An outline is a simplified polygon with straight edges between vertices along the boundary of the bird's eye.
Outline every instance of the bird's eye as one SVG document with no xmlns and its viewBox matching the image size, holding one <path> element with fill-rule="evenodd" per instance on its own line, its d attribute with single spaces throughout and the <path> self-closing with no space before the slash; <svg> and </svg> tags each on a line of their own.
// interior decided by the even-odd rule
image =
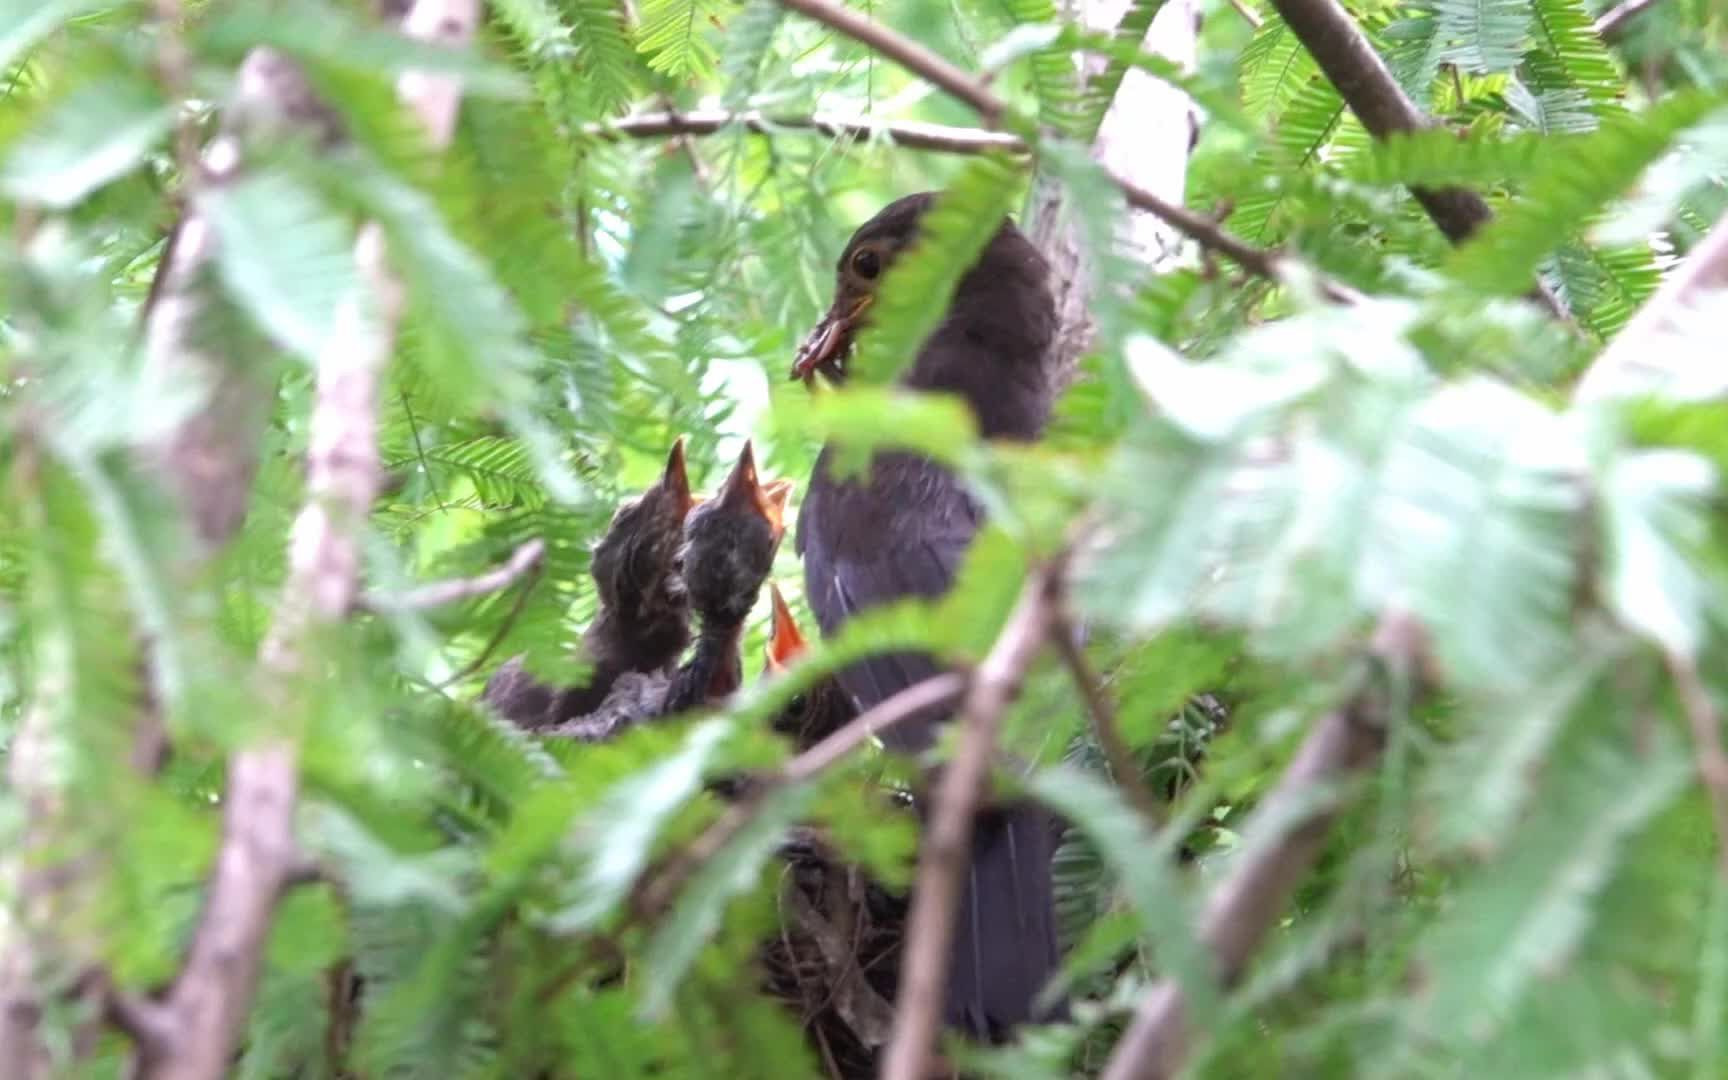
<svg viewBox="0 0 1728 1080">
<path fill-rule="evenodd" d="M 851 269 L 860 277 L 866 280 L 874 280 L 881 272 L 880 258 L 875 250 L 866 248 L 856 252 L 851 259 Z"/>
</svg>

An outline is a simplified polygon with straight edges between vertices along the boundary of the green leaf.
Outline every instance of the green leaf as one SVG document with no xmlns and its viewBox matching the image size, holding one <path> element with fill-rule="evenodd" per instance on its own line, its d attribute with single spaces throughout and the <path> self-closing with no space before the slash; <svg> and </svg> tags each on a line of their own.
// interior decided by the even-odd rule
<svg viewBox="0 0 1728 1080">
<path fill-rule="evenodd" d="M 641 20 L 636 36 L 638 50 L 649 57 L 649 68 L 673 77 L 707 77 L 713 74 L 715 53 L 706 36 L 708 21 L 713 12 L 708 0 L 644 0 L 641 9 Z"/>
<path fill-rule="evenodd" d="M 1606 599 L 1611 610 L 1627 625 L 1672 654 L 1696 658 L 1705 640 L 1707 615 L 1720 591 L 1702 572 L 1710 537 L 1708 511 L 1718 486 L 1714 468 L 1700 456 L 1679 450 L 1651 450 L 1621 455 L 1610 462 L 1601 481 L 1599 508 L 1606 541 Z"/>
<path fill-rule="evenodd" d="M 70 20 L 88 11 L 114 6 L 113 0 L 6 0 L 0 7 L 0 70 L 8 71 L 38 43 L 53 33 Z"/>
<path fill-rule="evenodd" d="M 778 789 L 752 810 L 749 823 L 712 856 L 692 876 L 669 915 L 651 937 L 644 958 L 644 982 L 639 1010 L 645 1018 L 660 1017 L 703 945 L 719 925 L 727 901 L 757 885 L 763 867 L 778 848 L 786 830 L 802 816 L 813 800 L 814 790 L 809 784 Z"/>
<path fill-rule="evenodd" d="M 626 893 L 649 859 L 655 840 L 675 812 L 700 789 L 704 774 L 731 728 L 724 719 L 703 720 L 689 731 L 679 751 L 613 786 L 580 821 L 580 831 L 573 844 L 580 867 L 576 897 L 552 918 L 551 924 L 567 932 L 590 928 L 603 919 Z M 562 831 L 556 813 L 546 819 L 554 834 Z M 506 872 L 520 860 L 510 856 L 500 868 Z M 540 844 L 531 844 L 528 851 L 539 850 Z"/>
<path fill-rule="evenodd" d="M 1510 294 L 1526 290 L 1540 262 L 1567 239 L 1588 228 L 1609 201 L 1621 195 L 1649 164 L 1665 152 L 1679 132 L 1701 120 L 1718 103 L 1710 97 L 1687 95 L 1664 100 L 1638 116 L 1610 118 L 1597 132 L 1572 138 L 1549 140 L 1542 171 L 1531 178 L 1520 199 L 1505 209 L 1452 256 L 1448 270 L 1452 278 L 1482 291 Z"/>
<path fill-rule="evenodd" d="M 51 107 L 23 137 L 10 148 L 0 169 L 0 187 L 14 198 L 58 209 L 71 207 L 102 186 L 136 169 L 171 127 L 174 113 L 151 82 L 117 74 L 84 84 Z"/>
<path fill-rule="evenodd" d="M 197 199 L 216 234 L 216 262 L 226 288 L 244 310 L 280 344 L 312 364 L 322 359 L 338 329 L 338 316 L 346 307 L 352 316 L 360 299 L 361 286 L 355 263 L 353 230 L 346 218 L 324 200 L 321 193 L 281 170 L 248 174 L 232 182 L 208 186 Z"/>
<path fill-rule="evenodd" d="M 260 3 L 221 6 L 212 17 L 195 24 L 194 46 L 236 59 L 255 47 L 270 47 L 309 62 L 388 80 L 410 71 L 459 77 L 463 95 L 522 99 L 528 95 L 528 85 L 519 75 L 473 51 L 415 39 L 353 14 L 349 9 L 315 0 L 299 0 L 291 5 Z"/>
<path fill-rule="evenodd" d="M 1549 980 L 1565 980 L 1567 963 L 1590 930 L 1597 896 L 1615 873 L 1631 836 L 1679 792 L 1689 772 L 1688 756 L 1666 730 L 1651 732 L 1653 745 L 1641 753 L 1633 749 L 1621 715 L 1615 712 L 1609 722 L 1581 732 L 1550 767 L 1555 773 L 1534 804 L 1536 815 L 1505 843 L 1505 851 L 1518 853 L 1477 870 L 1452 896 L 1442 917 L 1423 935 L 1418 954 L 1425 965 L 1424 987 L 1410 1019 L 1431 1044 L 1443 1046 L 1450 1040 L 1482 1041 L 1521 1001 Z"/>
</svg>

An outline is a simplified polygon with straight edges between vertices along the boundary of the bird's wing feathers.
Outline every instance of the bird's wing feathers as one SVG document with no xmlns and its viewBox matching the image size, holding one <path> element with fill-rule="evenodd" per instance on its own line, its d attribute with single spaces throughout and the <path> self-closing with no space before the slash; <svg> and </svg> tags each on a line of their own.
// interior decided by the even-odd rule
<svg viewBox="0 0 1728 1080">
<path fill-rule="evenodd" d="M 910 597 L 938 598 L 950 588 L 982 519 L 978 506 L 951 475 L 925 462 L 910 462 L 884 454 L 869 485 L 843 487 L 825 483 L 815 483 L 805 504 L 799 539 L 804 555 L 808 599 L 825 636 L 860 611 Z M 927 654 L 904 652 L 872 655 L 837 674 L 840 685 L 861 712 L 941 672 L 941 666 Z M 947 717 L 944 711 L 911 720 L 884 737 L 896 749 L 919 751 L 934 741 L 934 724 Z"/>
</svg>

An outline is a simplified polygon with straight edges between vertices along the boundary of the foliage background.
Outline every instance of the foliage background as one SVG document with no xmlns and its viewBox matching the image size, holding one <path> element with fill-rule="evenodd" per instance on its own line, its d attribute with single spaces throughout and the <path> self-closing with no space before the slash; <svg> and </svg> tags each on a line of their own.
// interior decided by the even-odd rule
<svg viewBox="0 0 1728 1080">
<path fill-rule="evenodd" d="M 452 153 L 430 155 L 390 93 L 393 75 L 431 55 L 381 33 L 358 5 L 191 2 L 166 24 L 144 5 L 64 0 L 0 5 L 0 180 L 7 218 L 0 671 L 6 727 L 48 708 L 59 738 L 43 782 L 68 804 L 57 857 L 99 851 L 98 887 L 57 928 L 132 989 L 175 973 L 214 846 L 223 750 L 272 729 L 303 747 L 302 835 L 334 877 L 285 898 L 239 1076 L 818 1075 L 795 1018 L 750 987 L 752 946 L 776 925 L 776 829 L 811 817 L 890 884 L 907 883 L 910 827 L 865 810 L 858 781 L 894 768 L 872 755 L 776 802 L 647 926 L 630 917 L 630 883 L 718 813 L 700 777 L 785 755 L 761 725 L 789 684 L 755 686 L 722 717 L 646 728 L 607 746 L 538 745 L 471 708 L 488 667 L 519 651 L 546 677 L 574 678 L 571 650 L 592 613 L 586 554 L 619 498 L 645 485 L 680 432 L 705 489 L 750 435 L 771 473 L 803 480 L 823 435 L 909 440 L 956 463 L 991 498 L 998 522 L 946 618 L 918 609 L 866 625 L 801 669 L 808 678 L 848 650 L 910 641 L 975 658 L 1006 614 L 1026 559 L 1084 511 L 1111 522 L 1075 587 L 1144 778 L 1110 777 L 1061 672 L 1040 668 L 1014 719 L 1013 744 L 1046 762 L 1028 785 L 1075 820 L 1060 866 L 1073 978 L 1093 1008 L 979 1064 L 1003 1076 L 1090 1072 L 1151 977 L 1176 976 L 1196 995 L 1195 1075 L 1718 1075 L 1728 978 L 1728 905 L 1675 674 L 1692 671 L 1719 701 L 1724 583 L 1718 472 L 1728 458 L 1716 374 L 1652 400 L 1570 403 L 1570 383 L 1728 206 L 1728 15 L 1708 0 L 1668 0 L 1604 43 L 1585 0 L 1362 2 L 1350 8 L 1438 131 L 1375 145 L 1268 4 L 1208 5 L 1190 90 L 1207 113 L 1189 167 L 1188 199 L 1254 245 L 1281 248 L 1372 298 L 1343 311 L 1205 260 L 1153 279 L 1127 258 L 1102 258 L 1098 339 L 1044 449 L 1028 455 L 981 447 L 938 406 L 857 391 L 813 411 L 784 368 L 830 296 L 832 262 L 853 226 L 896 195 L 941 186 L 973 217 L 1025 206 L 1026 163 L 732 129 L 694 139 L 602 138 L 595 127 L 635 111 L 740 108 L 974 125 L 972 113 L 864 49 L 763 0 L 511 0 L 490 5 Z M 382 406 L 388 489 L 369 522 L 367 580 L 380 589 L 481 571 L 536 535 L 550 551 L 538 584 L 419 615 L 363 615 L 334 633 L 289 701 L 264 708 L 252 663 L 278 598 L 289 522 L 300 502 L 311 378 L 362 214 L 383 222 L 410 289 L 409 315 Z M 212 286 L 227 305 L 204 339 L 275 389 L 244 530 L 195 581 L 175 577 L 185 526 L 129 455 L 187 405 L 143 365 L 138 320 L 188 179 L 186 150 L 214 136 L 239 57 L 263 44 L 299 59 L 353 141 L 323 154 L 296 138 L 252 137 L 240 180 L 207 189 L 223 243 Z M 1252 814 L 1308 720 L 1369 684 L 1386 683 L 1388 752 L 1357 784 L 1321 865 L 1243 985 L 1210 994 L 1187 927 L 1207 886 L 1257 842 Z M 1073 88 L 1063 13 L 1046 0 L 882 0 L 863 10 L 973 72 L 1055 133 L 1040 163 L 1067 185 L 1088 237 L 1110 237 L 1125 211 L 1065 136 L 1087 136 L 1102 102 Z M 1410 612 L 1429 630 L 1442 685 L 1430 691 L 1369 659 L 1369 631 L 1385 612 Z M 1407 183 L 1475 187 L 1498 213 L 1477 238 L 1452 250 L 1408 195 Z M 160 777 L 135 773 L 124 750 L 146 681 L 164 712 L 176 750 Z M 914 327 L 959 254 L 936 251 L 899 269 L 909 299 L 878 336 Z M 1162 830 L 1136 818 L 1115 785 L 1141 781 L 1173 803 Z M 354 1030 L 331 1011 L 333 971 L 366 984 Z M 1538 273 L 1565 304 L 1570 330 L 1518 299 Z M 110 1033 L 79 1074 L 117 1076 L 126 1042 Z M 1719 354 L 1720 331 L 1705 323 L 1672 348 L 1678 357 Z M 788 544 L 774 578 L 795 598 L 800 577 Z M 1228 700 L 1229 722 L 1185 701 L 1204 690 Z M 3 819 L 21 830 L 28 806 L 14 789 Z"/>
</svg>

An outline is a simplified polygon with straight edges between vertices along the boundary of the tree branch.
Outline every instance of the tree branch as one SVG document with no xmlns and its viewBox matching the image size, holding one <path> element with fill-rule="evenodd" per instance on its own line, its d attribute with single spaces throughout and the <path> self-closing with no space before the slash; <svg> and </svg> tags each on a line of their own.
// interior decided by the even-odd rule
<svg viewBox="0 0 1728 1080">
<path fill-rule="evenodd" d="M 882 1063 L 882 1080 L 921 1080 L 925 1077 L 940 1020 L 961 883 L 969 860 L 974 819 L 988 778 L 1002 715 L 1018 693 L 1027 671 L 1047 640 L 1058 600 L 1062 558 L 1036 570 L 1023 588 L 1018 605 L 972 680 L 959 716 L 960 745 L 943 773 L 920 850 L 918 872 L 904 942 L 893 1032 Z"/>
<path fill-rule="evenodd" d="M 300 670 L 306 637 L 318 627 L 346 618 L 360 590 L 361 555 L 359 533 L 383 480 L 377 445 L 378 386 L 393 350 L 403 291 L 387 267 L 382 229 L 370 223 L 362 228 L 355 247 L 365 295 L 350 295 L 338 309 L 332 345 L 318 364 L 308 452 L 308 497 L 291 535 L 288 576 L 275 622 L 260 653 L 266 669 L 279 680 Z M 174 1036 L 168 1046 L 141 1046 L 141 1075 L 149 1080 L 213 1080 L 226 1074 L 255 993 L 266 940 L 280 894 L 304 865 L 292 833 L 298 785 L 297 752 L 291 739 L 273 734 L 230 757 L 221 841 L 206 898 L 185 962 L 164 1000 Z M 449 143 L 461 86 L 450 77 L 408 71 L 399 78 L 398 92 L 419 115 L 435 146 Z M 418 0 L 405 21 L 408 34 L 427 40 L 461 45 L 472 36 L 479 17 L 478 0 Z"/>
<path fill-rule="evenodd" d="M 1021 138 L 1005 132 L 918 122 L 885 122 L 820 114 L 806 115 L 770 115 L 755 111 L 702 110 L 687 112 L 661 112 L 640 114 L 614 121 L 584 125 L 583 134 L 593 138 L 615 141 L 623 139 L 710 135 L 736 125 L 754 134 L 771 135 L 787 131 L 809 131 L 832 138 L 868 142 L 882 139 L 902 148 L 929 150 L 961 154 L 976 154 L 995 150 L 1023 153 L 1029 149 Z"/>
<path fill-rule="evenodd" d="M 1206 902 L 1199 931 L 1200 939 L 1213 955 L 1216 976 L 1227 986 L 1238 980 L 1251 956 L 1282 914 L 1291 894 L 1317 858 L 1340 808 L 1336 801 L 1317 801 L 1315 793 L 1373 762 L 1380 750 L 1381 732 L 1368 706 L 1360 699 L 1327 716 L 1312 729 L 1280 781 L 1255 814 L 1257 820 L 1278 822 L 1286 828 L 1278 837 L 1263 836 L 1237 860 Z M 1166 978 L 1145 997 L 1102 1073 L 1102 1080 L 1155 1080 L 1175 1075 L 1187 1046 L 1186 1002 L 1182 987 Z"/>
<path fill-rule="evenodd" d="M 1402 90 L 1375 49 L 1338 0 L 1271 0 L 1272 4 L 1370 134 L 1379 141 L 1395 133 L 1420 131 L 1434 124 Z M 1460 244 L 1493 216 L 1485 201 L 1477 193 L 1461 188 L 1431 188 L 1411 187 L 1412 194 L 1451 243 Z M 1538 281 L 1531 296 L 1558 318 L 1565 319 L 1564 310 L 1546 286 Z"/>
<path fill-rule="evenodd" d="M 1061 658 L 1068 669 L 1087 709 L 1095 735 L 1103 752 L 1114 781 L 1150 825 L 1162 821 L 1163 811 L 1145 782 L 1131 748 L 1122 736 L 1114 706 L 1087 658 L 1064 608 L 1058 607 L 1052 621 L 1051 633 Z"/>
<path fill-rule="evenodd" d="M 1651 392 L 1682 381 L 1708 380 L 1713 387 L 1721 382 L 1718 333 L 1704 320 L 1719 319 L 1719 312 L 1707 309 L 1711 303 L 1720 304 L 1723 291 L 1728 290 L 1728 213 L 1724 214 L 1678 268 L 1672 272 L 1585 372 L 1574 392 L 1576 401 L 1595 401 Z"/>
<path fill-rule="evenodd" d="M 679 889 L 700 866 L 719 852 L 750 823 L 769 793 L 777 787 L 810 781 L 841 761 L 878 734 L 933 709 L 944 707 L 966 690 L 967 680 L 959 674 L 944 673 L 908 687 L 858 716 L 814 746 L 786 763 L 776 774 L 757 780 L 744 798 L 730 805 L 708 829 L 637 890 L 638 900 L 633 907 L 652 916 L 667 909 Z"/>
<path fill-rule="evenodd" d="M 1630 23 L 1658 4 L 1661 0 L 1626 0 L 1601 15 L 1595 22 L 1595 31 L 1604 42 L 1613 43 L 1619 40 L 1625 33 Z"/>
<path fill-rule="evenodd" d="M 916 43 L 829 0 L 780 0 L 781 4 L 870 47 L 975 109 L 988 124 L 994 124 L 1007 113 L 1006 103 L 978 79 L 968 75 Z M 1122 191 L 1131 205 L 1155 214 L 1204 247 L 1239 263 L 1245 270 L 1279 281 L 1288 281 L 1285 261 L 1270 253 L 1256 249 L 1223 230 L 1217 223 L 1162 199 L 1110 169 L 1104 171 Z M 1344 303 L 1355 295 L 1347 288 L 1320 277 L 1317 284 L 1321 294 Z"/>
<path fill-rule="evenodd" d="M 368 592 L 360 603 L 365 610 L 381 614 L 423 611 L 504 590 L 528 573 L 539 570 L 544 556 L 545 543 L 537 537 L 519 546 L 502 566 L 473 577 L 453 579 L 420 586 L 398 595 Z"/>
<path fill-rule="evenodd" d="M 922 45 L 829 0 L 780 0 L 781 4 L 833 29 L 921 76 L 930 83 L 973 108 L 989 127 L 994 127 L 1008 111 L 1003 100 L 980 81 Z"/>
</svg>

